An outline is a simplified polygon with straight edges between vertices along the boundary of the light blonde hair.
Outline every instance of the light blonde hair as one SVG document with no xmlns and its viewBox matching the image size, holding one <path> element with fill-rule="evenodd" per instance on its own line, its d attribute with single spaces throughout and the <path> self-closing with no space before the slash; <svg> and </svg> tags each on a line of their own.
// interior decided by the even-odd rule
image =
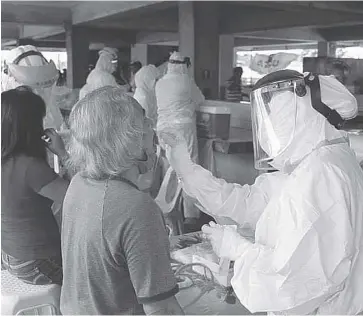
<svg viewBox="0 0 363 316">
<path fill-rule="evenodd" d="M 75 171 L 79 172 L 85 177 L 96 179 L 103 179 L 117 176 L 131 167 L 142 154 L 143 122 L 143 112 L 141 106 L 131 97 L 125 94 L 122 88 L 107 86 L 95 90 L 88 94 L 75 105 L 70 116 L 70 125 L 71 137 L 68 145 L 69 157 L 68 166 Z"/>
</svg>

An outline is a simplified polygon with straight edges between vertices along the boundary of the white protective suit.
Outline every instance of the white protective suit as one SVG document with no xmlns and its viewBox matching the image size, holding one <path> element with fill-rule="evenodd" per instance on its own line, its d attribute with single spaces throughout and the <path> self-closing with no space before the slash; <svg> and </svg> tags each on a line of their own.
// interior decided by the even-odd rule
<svg viewBox="0 0 363 316">
<path fill-rule="evenodd" d="M 157 82 L 155 89 L 157 101 L 158 111 L 157 132 L 160 133 L 167 129 L 171 129 L 186 140 L 187 146 L 193 162 L 198 163 L 198 148 L 196 124 L 196 110 L 205 99 L 195 82 L 191 77 L 189 73 L 187 64 L 178 64 L 170 63 L 170 61 L 176 61 L 183 62 L 185 58 L 175 51 L 169 58 L 167 73 Z M 195 206 L 193 201 L 189 197 L 184 194 L 184 214 L 185 218 L 200 218 L 200 210 Z"/>
<path fill-rule="evenodd" d="M 251 229 L 255 231 L 253 243 L 226 228 L 221 243 L 222 253 L 228 253 L 235 261 L 232 285 L 241 303 L 252 312 L 265 312 L 291 314 L 356 314 L 363 310 L 363 173 L 347 140 L 347 134 L 334 128 L 323 116 L 312 108 L 309 88 L 307 96 L 297 99 L 296 125 L 292 141 L 286 150 L 272 162 L 279 172 L 261 174 L 252 185 L 230 184 L 221 179 L 214 178 L 210 172 L 192 162 L 183 143 L 167 150 L 170 162 L 181 178 L 184 190 L 193 197 L 212 215 L 229 217 L 240 225 L 241 231 Z M 322 101 L 331 108 L 337 110 L 343 119 L 353 118 L 357 112 L 356 100 L 343 85 L 333 78 L 320 76 Z M 283 109 L 290 106 L 279 96 L 278 111 L 280 115 L 276 120 L 290 132 Z M 287 139 L 281 130 L 281 139 Z M 290 97 L 286 95 L 287 102 Z"/>
<path fill-rule="evenodd" d="M 153 128 L 156 128 L 157 116 L 157 104 L 155 92 L 155 86 L 156 82 L 160 77 L 158 70 L 154 65 L 148 65 L 141 68 L 135 75 L 135 84 L 136 88 L 133 96 L 143 108 L 145 111 L 146 117 L 150 119 L 152 123 Z"/>
<path fill-rule="evenodd" d="M 115 77 L 112 74 L 116 69 L 117 64 L 112 61 L 116 61 L 117 57 L 117 50 L 113 48 L 105 47 L 99 53 L 99 58 L 96 64 L 95 69 L 92 70 L 88 76 L 85 84 L 80 91 L 79 97 L 80 99 L 84 97 L 89 93 L 99 88 L 106 86 L 117 86 L 121 87 L 117 84 Z"/>
<path fill-rule="evenodd" d="M 172 128 L 186 140 L 189 152 L 194 162 L 198 162 L 198 150 L 196 130 L 196 109 L 205 100 L 203 95 L 189 74 L 187 64 L 175 64 L 169 63 L 167 72 L 156 84 L 155 90 L 156 94 L 158 110 L 157 132 L 161 132 L 165 129 Z M 169 60 L 183 61 L 184 57 L 177 52 L 175 52 L 171 55 Z"/>
<path fill-rule="evenodd" d="M 31 55 L 23 58 L 16 64 L 13 62 L 22 54 L 28 52 L 35 52 L 40 53 L 37 48 L 31 45 L 17 47 L 10 51 L 9 57 L 7 62 L 8 74 L 2 73 L 2 91 L 6 91 L 24 85 L 31 87 L 33 91 L 42 97 L 46 105 L 46 115 L 44 119 L 44 128 L 53 128 L 59 130 L 64 121 L 59 108 L 56 103 L 56 84 L 59 74 L 52 60 L 49 63 L 43 56 L 37 55 Z"/>
<path fill-rule="evenodd" d="M 167 72 L 168 66 L 168 62 L 164 62 L 164 63 L 158 66 L 157 68 L 160 74 L 160 78 L 164 76 Z"/>
</svg>

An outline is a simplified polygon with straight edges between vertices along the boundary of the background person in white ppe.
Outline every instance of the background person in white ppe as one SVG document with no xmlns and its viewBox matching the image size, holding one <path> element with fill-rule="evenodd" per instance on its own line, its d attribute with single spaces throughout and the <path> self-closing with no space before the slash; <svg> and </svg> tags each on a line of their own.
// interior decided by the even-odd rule
<svg viewBox="0 0 363 316">
<path fill-rule="evenodd" d="M 157 104 L 155 92 L 155 87 L 156 81 L 160 78 L 160 74 L 157 68 L 153 65 L 148 65 L 141 68 L 135 75 L 135 83 L 136 89 L 133 97 L 135 98 L 145 111 L 146 117 L 150 119 L 152 123 L 153 128 L 156 129 L 157 115 Z"/>
<path fill-rule="evenodd" d="M 11 90 L 23 85 L 29 86 L 32 90 L 34 92 L 42 97 L 46 105 L 46 115 L 44 119 L 44 128 L 52 128 L 59 130 L 63 123 L 63 119 L 59 107 L 56 105 L 55 96 L 56 83 L 59 75 L 58 71 L 53 61 L 48 62 L 46 58 L 42 54 L 35 46 L 29 45 L 19 46 L 10 51 L 4 72 L 2 75 L 2 91 Z"/>
<path fill-rule="evenodd" d="M 117 49 L 108 47 L 104 47 L 99 53 L 99 58 L 94 69 L 90 73 L 87 78 L 86 83 L 82 88 L 79 96 L 81 100 L 84 97 L 89 93 L 99 88 L 106 86 L 117 86 L 122 87 L 117 84 L 115 77 L 113 75 L 117 68 L 118 55 L 117 54 Z"/>
<path fill-rule="evenodd" d="M 157 132 L 160 133 L 167 129 L 172 129 L 177 134 L 186 140 L 187 148 L 193 162 L 198 163 L 198 148 L 196 126 L 196 110 L 205 99 L 202 93 L 189 73 L 190 60 L 182 55 L 178 52 L 173 52 L 169 59 L 167 72 L 156 84 L 155 88 L 158 110 Z M 191 200 L 185 197 L 184 210 L 184 214 L 185 218 L 199 218 L 200 212 L 194 205 Z"/>
<path fill-rule="evenodd" d="M 235 261 L 232 285 L 237 296 L 243 305 L 251 311 L 291 314 L 356 314 L 363 310 L 363 173 L 354 154 L 349 145 L 347 133 L 338 129 L 344 120 L 352 118 L 357 114 L 357 102 L 347 89 L 333 77 L 308 75 L 304 76 L 289 69 L 267 75 L 257 83 L 252 94 L 252 112 L 256 168 L 267 170 L 273 168 L 279 171 L 260 175 L 253 185 L 230 184 L 220 179 L 214 178 L 211 173 L 192 162 L 184 144 L 179 142 L 173 134 L 162 135 L 164 142 L 172 146 L 168 151 L 169 160 L 181 178 L 184 190 L 196 199 L 211 215 L 229 217 L 238 224 L 240 233 L 249 228 L 254 230 L 254 242 L 249 241 L 228 226 L 213 224 L 202 227 L 218 255 Z"/>
</svg>

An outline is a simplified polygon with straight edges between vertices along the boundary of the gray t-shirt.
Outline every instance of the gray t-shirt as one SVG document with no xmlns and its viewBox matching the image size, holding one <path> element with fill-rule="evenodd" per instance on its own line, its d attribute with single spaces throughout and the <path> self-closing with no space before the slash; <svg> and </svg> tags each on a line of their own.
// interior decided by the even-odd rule
<svg viewBox="0 0 363 316">
<path fill-rule="evenodd" d="M 84 178 L 77 174 L 72 180 L 66 195 L 63 208 L 62 235 L 62 251 L 64 275 L 61 297 L 61 312 L 68 315 L 87 314 L 91 315 L 134 314 L 144 314 L 142 304 L 163 300 L 176 294 L 178 289 L 170 263 L 169 243 L 161 211 L 149 195 L 141 192 L 130 184 L 126 182 L 115 180 L 96 181 Z"/>
</svg>

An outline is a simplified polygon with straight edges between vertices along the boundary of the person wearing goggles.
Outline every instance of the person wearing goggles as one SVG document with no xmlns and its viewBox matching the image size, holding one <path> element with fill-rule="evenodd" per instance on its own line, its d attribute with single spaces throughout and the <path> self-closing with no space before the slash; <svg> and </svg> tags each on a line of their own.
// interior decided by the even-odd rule
<svg viewBox="0 0 363 316">
<path fill-rule="evenodd" d="M 157 133 L 161 133 L 166 130 L 170 129 L 185 139 L 191 159 L 194 163 L 198 163 L 198 149 L 196 119 L 196 111 L 205 100 L 204 96 L 190 74 L 191 63 L 190 58 L 184 56 L 178 52 L 173 52 L 169 57 L 167 73 L 156 83 L 155 90 L 157 102 Z M 199 209 L 195 207 L 194 203 L 188 196 L 184 196 L 184 215 L 186 219 L 185 223 L 194 226 L 197 222 L 201 215 Z"/>
<path fill-rule="evenodd" d="M 118 52 L 117 49 L 106 47 L 99 51 L 99 58 L 94 69 L 90 73 L 87 78 L 86 83 L 80 91 L 79 96 L 80 99 L 85 97 L 89 93 L 99 88 L 106 86 L 116 86 L 123 87 L 118 85 L 116 79 L 113 74 L 117 69 Z"/>
</svg>

